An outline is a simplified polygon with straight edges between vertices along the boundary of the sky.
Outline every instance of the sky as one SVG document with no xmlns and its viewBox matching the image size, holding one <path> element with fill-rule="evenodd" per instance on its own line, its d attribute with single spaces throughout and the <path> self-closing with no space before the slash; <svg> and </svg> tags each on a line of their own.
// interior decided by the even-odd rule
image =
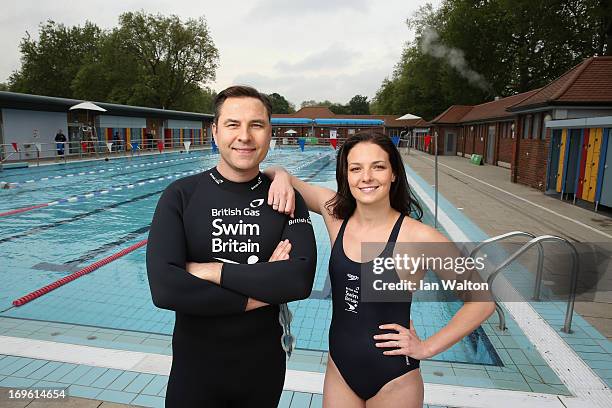
<svg viewBox="0 0 612 408">
<path fill-rule="evenodd" d="M 50 19 L 68 26 L 82 25 L 88 20 L 107 30 L 117 25 L 119 15 L 124 12 L 142 10 L 148 13 L 174 14 L 184 19 L 205 16 L 212 38 L 221 55 L 215 81 L 206 85 L 218 91 L 234 84 L 248 84 L 265 93 L 277 92 L 299 107 L 303 100 L 328 100 L 339 103 L 346 103 L 357 94 L 373 97 L 384 78 L 391 75 L 395 64 L 399 61 L 404 44 L 414 39 L 414 33 L 409 30 L 405 22 L 426 1 L 386 0 L 258 0 L 246 1 L 228 0 L 170 1 L 166 0 L 50 1 L 22 0 L 5 4 L 0 15 L 0 82 L 6 82 L 10 74 L 20 67 L 19 43 L 27 32 L 37 39 L 39 23 Z M 430 1 L 435 7 L 441 1 Z"/>
</svg>

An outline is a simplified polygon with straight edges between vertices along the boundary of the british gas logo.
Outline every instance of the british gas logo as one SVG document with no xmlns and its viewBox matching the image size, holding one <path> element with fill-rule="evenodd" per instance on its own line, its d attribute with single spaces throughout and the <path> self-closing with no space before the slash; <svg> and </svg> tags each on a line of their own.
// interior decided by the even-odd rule
<svg viewBox="0 0 612 408">
<path fill-rule="evenodd" d="M 264 200 L 265 199 L 261 198 L 259 199 L 255 199 L 250 202 L 250 206 L 251 208 L 255 208 L 259 207 L 263 204 Z"/>
</svg>

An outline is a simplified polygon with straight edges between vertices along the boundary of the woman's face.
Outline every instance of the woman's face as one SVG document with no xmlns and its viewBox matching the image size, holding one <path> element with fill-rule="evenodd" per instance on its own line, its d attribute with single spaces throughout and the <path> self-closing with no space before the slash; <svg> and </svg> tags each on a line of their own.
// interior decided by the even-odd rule
<svg viewBox="0 0 612 408">
<path fill-rule="evenodd" d="M 388 155 L 385 150 L 373 143 L 366 142 L 362 142 L 355 145 L 348 154 L 347 158 L 348 168 L 347 166 L 348 182 L 351 193 L 357 202 L 361 204 L 372 204 L 385 200 L 389 201 L 389 195 L 391 184 L 395 179 L 389 159 Z"/>
</svg>

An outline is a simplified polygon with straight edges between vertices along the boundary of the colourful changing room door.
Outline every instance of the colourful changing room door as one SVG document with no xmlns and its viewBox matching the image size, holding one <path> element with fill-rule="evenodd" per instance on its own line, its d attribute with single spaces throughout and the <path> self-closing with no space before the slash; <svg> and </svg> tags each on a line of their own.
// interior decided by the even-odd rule
<svg viewBox="0 0 612 408">
<path fill-rule="evenodd" d="M 559 169 L 559 162 L 561 143 L 561 129 L 553 129 L 552 134 L 551 141 L 551 145 L 549 163 L 548 175 L 547 182 L 547 191 L 556 191 L 557 182 Z"/>
<path fill-rule="evenodd" d="M 600 173 L 598 187 L 598 200 L 600 204 L 610 207 L 612 207 L 612 148 L 610 138 L 612 133 L 610 128 L 604 129 L 604 138 L 601 149 L 600 169 Z"/>
</svg>

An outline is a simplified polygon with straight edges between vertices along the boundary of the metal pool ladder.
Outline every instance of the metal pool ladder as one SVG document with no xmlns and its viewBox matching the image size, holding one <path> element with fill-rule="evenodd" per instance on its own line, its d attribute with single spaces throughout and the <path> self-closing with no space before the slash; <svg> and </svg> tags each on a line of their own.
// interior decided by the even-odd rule
<svg viewBox="0 0 612 408">
<path fill-rule="evenodd" d="M 541 285 L 543 270 L 544 253 L 543 242 L 563 242 L 570 248 L 572 256 L 572 265 L 570 279 L 570 289 L 566 312 L 564 325 L 561 331 L 568 333 L 572 333 L 571 326 L 577 287 L 578 267 L 578 252 L 573 244 L 566 239 L 558 236 L 548 235 L 544 235 L 537 237 L 530 233 L 522 231 L 513 231 L 508 233 L 493 237 L 486 240 L 477 245 L 470 253 L 470 257 L 472 257 L 485 246 L 497 242 L 513 237 L 520 236 L 525 236 L 531 239 L 496 267 L 493 271 L 487 278 L 487 283 L 490 289 L 494 280 L 501 270 L 513 262 L 532 247 L 537 245 L 538 249 L 538 260 L 534 291 L 532 300 L 536 301 L 540 300 Z M 499 326 L 500 330 L 507 330 L 504 311 L 497 300 L 495 300 L 495 306 L 499 319 Z"/>
</svg>

